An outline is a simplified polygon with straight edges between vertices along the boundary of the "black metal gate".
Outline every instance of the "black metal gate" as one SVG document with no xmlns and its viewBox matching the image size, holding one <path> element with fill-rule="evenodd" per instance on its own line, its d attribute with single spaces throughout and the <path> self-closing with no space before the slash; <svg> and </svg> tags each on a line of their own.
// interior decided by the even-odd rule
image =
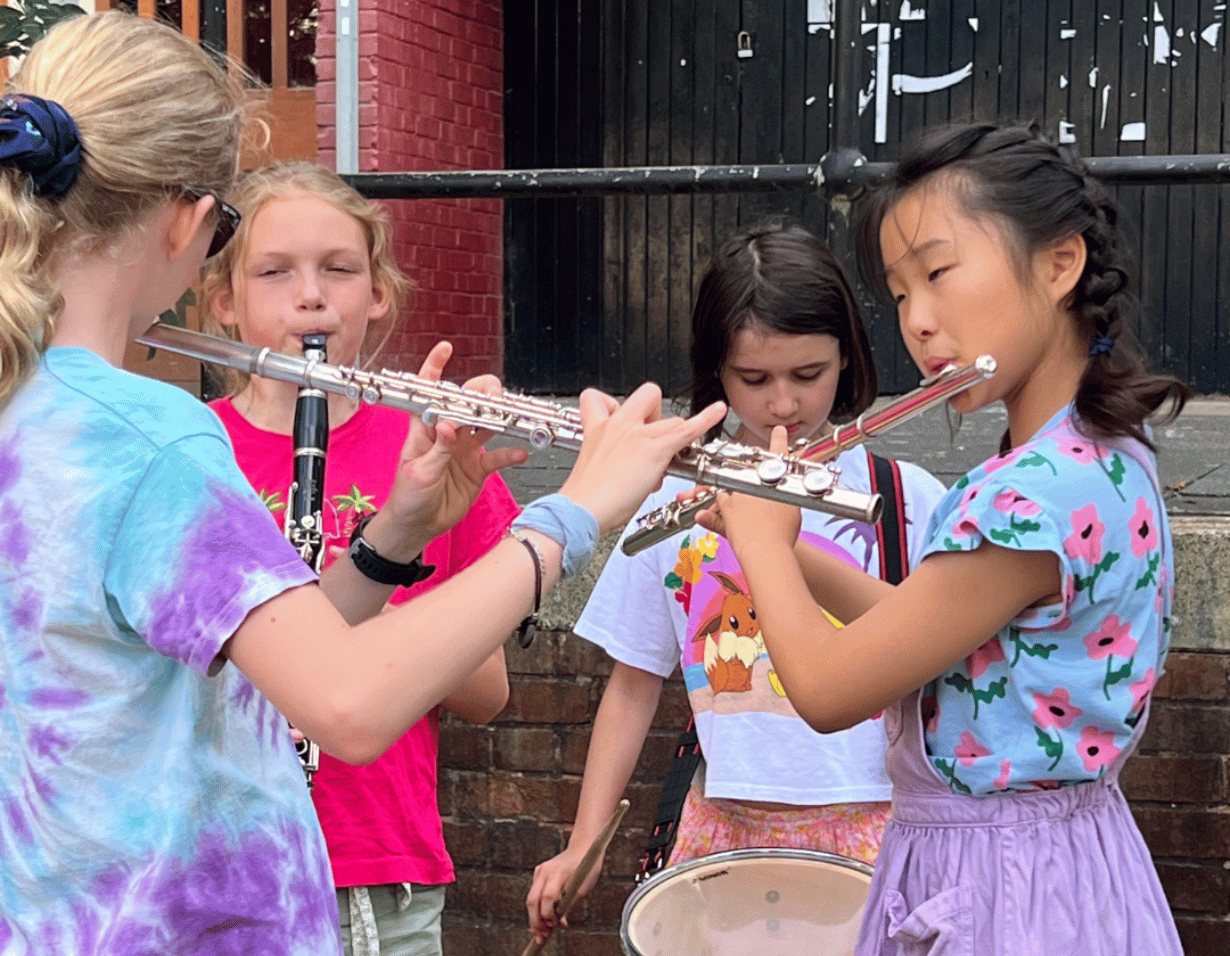
<svg viewBox="0 0 1230 956">
<path fill-rule="evenodd" d="M 902 137 L 928 124 L 973 116 L 1035 119 L 1091 157 L 1227 152 L 1222 106 L 1227 80 L 1225 3 L 1203 0 L 890 0 L 858 4 L 866 15 L 843 68 L 853 80 L 829 99 L 834 4 L 826 0 L 537 0 L 505 7 L 506 138 L 508 168 L 815 163 L 834 145 L 855 146 L 871 160 L 891 160 Z M 686 380 L 689 313 L 698 270 L 720 242 L 742 224 L 769 212 L 793 213 L 822 235 L 829 234 L 830 205 L 814 191 L 710 196 L 618 196 L 569 200 L 509 200 L 506 211 L 506 366 L 511 383 L 531 391 L 567 393 L 592 383 L 619 393 L 649 377 L 674 391 Z M 1138 234 L 1140 290 L 1147 322 L 1141 336 L 1157 363 L 1204 392 L 1230 392 L 1230 261 L 1221 252 L 1226 185 L 1117 186 L 1118 196 Z M 872 336 L 886 392 L 910 388 L 918 377 L 903 354 L 891 315 L 871 309 Z M 856 143 L 830 143 L 830 128 L 843 107 L 858 110 Z"/>
</svg>

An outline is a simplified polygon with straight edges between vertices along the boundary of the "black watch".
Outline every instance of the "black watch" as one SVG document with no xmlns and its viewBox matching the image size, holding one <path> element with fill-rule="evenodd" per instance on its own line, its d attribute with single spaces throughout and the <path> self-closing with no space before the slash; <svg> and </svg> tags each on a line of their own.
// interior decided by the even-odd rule
<svg viewBox="0 0 1230 956">
<path fill-rule="evenodd" d="M 380 556 L 372 546 L 362 536 L 363 529 L 374 516 L 374 513 L 365 516 L 357 523 L 351 535 L 348 554 L 357 569 L 366 577 L 380 584 L 408 587 L 418 583 L 430 577 L 437 568 L 433 565 L 424 565 L 421 554 L 408 563 L 394 563 Z"/>
</svg>

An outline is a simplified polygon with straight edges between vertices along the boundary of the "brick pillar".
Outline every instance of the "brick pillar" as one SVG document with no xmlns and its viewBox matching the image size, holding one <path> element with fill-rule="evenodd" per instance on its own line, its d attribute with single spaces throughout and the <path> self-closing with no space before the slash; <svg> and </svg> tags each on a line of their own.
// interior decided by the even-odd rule
<svg viewBox="0 0 1230 956">
<path fill-rule="evenodd" d="M 362 0 L 359 21 L 359 170 L 394 172 L 503 168 L 503 33 L 501 0 Z M 447 375 L 455 380 L 486 372 L 503 373 L 502 302 L 502 202 L 497 200 L 389 201 L 397 259 L 419 288 L 409 310 L 398 322 L 383 355 L 383 365 L 414 370 L 430 346 L 446 336 L 455 346 Z M 317 43 L 317 112 L 320 162 L 335 165 L 335 0 L 322 0 Z"/>
</svg>

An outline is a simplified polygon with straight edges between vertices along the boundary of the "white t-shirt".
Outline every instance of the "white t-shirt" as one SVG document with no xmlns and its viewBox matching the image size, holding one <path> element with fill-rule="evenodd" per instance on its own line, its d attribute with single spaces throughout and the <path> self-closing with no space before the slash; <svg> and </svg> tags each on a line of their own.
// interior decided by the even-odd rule
<svg viewBox="0 0 1230 956">
<path fill-rule="evenodd" d="M 888 800 L 892 789 L 884 769 L 885 740 L 879 717 L 834 734 L 821 735 L 806 725 L 787 700 L 765 650 L 758 623 L 750 613 L 747 582 L 726 540 L 695 526 L 630 558 L 617 547 L 609 559 L 574 630 L 619 661 L 665 678 L 681 666 L 706 764 L 704 790 L 706 797 L 778 802 L 807 806 Z M 857 567 L 878 574 L 879 557 L 874 526 L 804 509 L 802 538 Z M 901 462 L 911 569 L 922 554 L 929 515 L 945 490 L 935 478 L 916 466 Z M 860 447 L 838 457 L 842 486 L 862 492 L 870 491 L 867 455 Z M 667 503 L 692 485 L 683 479 L 666 478 L 661 489 L 644 502 L 640 515 Z M 635 518 L 623 534 L 637 527 Z"/>
</svg>

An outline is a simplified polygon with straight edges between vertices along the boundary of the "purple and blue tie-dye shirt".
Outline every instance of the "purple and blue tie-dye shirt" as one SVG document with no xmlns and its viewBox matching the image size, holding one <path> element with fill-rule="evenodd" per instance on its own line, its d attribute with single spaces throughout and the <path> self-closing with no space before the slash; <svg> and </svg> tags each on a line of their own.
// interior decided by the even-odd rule
<svg viewBox="0 0 1230 956">
<path fill-rule="evenodd" d="M 251 610 L 287 589 L 313 579 L 235 465 L 226 434 L 212 413 L 181 390 L 116 370 L 87 350 L 56 348 L 0 413 L 0 905 L 0 954 L 124 954 L 336 955 L 340 949 L 335 898 L 326 851 L 284 719 L 219 651 Z"/>
</svg>

